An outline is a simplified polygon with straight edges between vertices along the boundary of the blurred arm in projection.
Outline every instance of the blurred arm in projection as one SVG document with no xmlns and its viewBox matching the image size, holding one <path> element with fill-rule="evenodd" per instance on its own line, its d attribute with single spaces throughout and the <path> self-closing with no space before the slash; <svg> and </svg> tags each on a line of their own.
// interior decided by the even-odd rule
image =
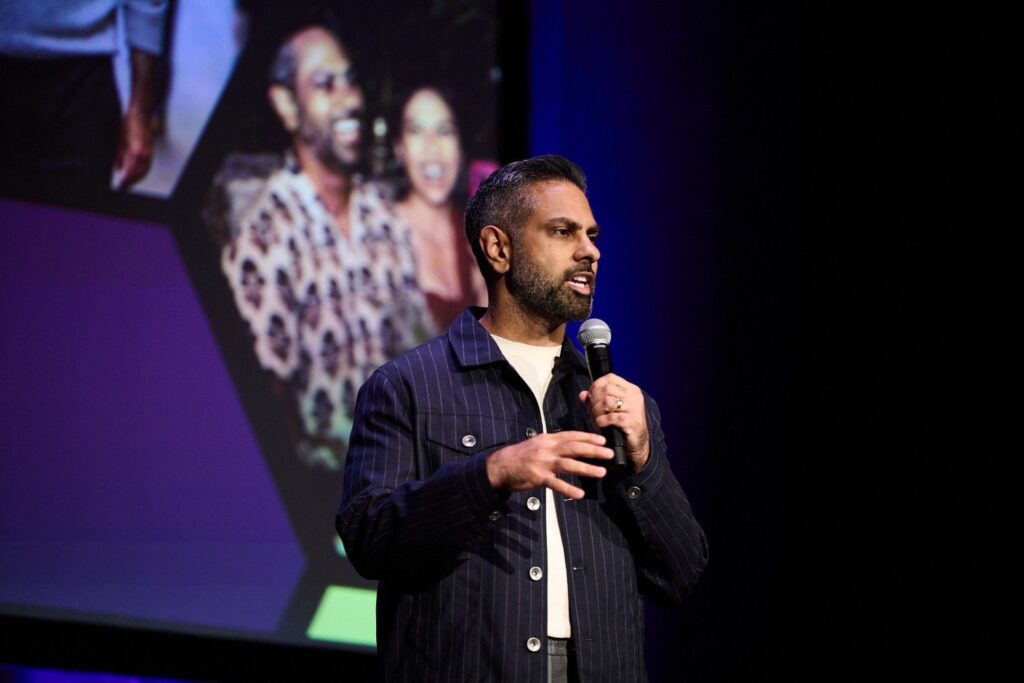
<svg viewBox="0 0 1024 683">
<path fill-rule="evenodd" d="M 131 53 L 131 93 L 127 109 L 123 116 L 116 158 L 116 167 L 121 173 L 118 185 L 118 189 L 126 189 L 138 182 L 147 174 L 151 166 L 153 153 L 154 123 L 156 57 L 141 50 L 132 48 Z"/>
<path fill-rule="evenodd" d="M 168 8 L 168 0 L 123 0 L 126 39 L 130 54 L 131 81 L 128 105 L 121 122 L 121 128 L 116 156 L 116 167 L 120 172 L 118 189 L 126 189 L 141 180 L 148 172 L 152 163 L 154 131 L 154 112 L 157 102 L 157 71 L 158 61 L 164 50 L 164 34 Z"/>
</svg>

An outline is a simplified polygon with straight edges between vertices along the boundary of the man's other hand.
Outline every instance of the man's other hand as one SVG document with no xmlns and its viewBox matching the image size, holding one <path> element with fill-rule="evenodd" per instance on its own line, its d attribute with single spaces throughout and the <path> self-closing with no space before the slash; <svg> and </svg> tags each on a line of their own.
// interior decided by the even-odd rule
<svg viewBox="0 0 1024 683">
<path fill-rule="evenodd" d="M 605 476 L 607 469 L 596 465 L 580 462 L 579 458 L 609 460 L 614 456 L 612 450 L 603 446 L 605 438 L 599 434 L 574 431 L 567 431 L 548 434 L 542 434 L 496 451 L 489 456 L 487 462 L 487 474 L 493 488 L 511 491 L 524 491 L 544 486 L 571 499 L 583 499 L 585 491 L 556 477 L 561 473 L 597 478 Z"/>
</svg>

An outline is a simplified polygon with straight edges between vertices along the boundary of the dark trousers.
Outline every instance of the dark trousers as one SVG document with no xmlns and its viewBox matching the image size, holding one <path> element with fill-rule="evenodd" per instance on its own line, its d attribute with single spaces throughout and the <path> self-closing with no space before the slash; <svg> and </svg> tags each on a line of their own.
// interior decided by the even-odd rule
<svg viewBox="0 0 1024 683">
<path fill-rule="evenodd" d="M 578 679 L 575 664 L 575 653 L 573 652 L 571 640 L 548 637 L 547 641 L 548 645 L 548 683 L 576 683 Z"/>
<path fill-rule="evenodd" d="M 0 56 L 0 193 L 44 201 L 50 197 L 75 197 L 109 190 L 120 129 L 121 111 L 114 78 L 112 56 L 30 59 Z"/>
</svg>

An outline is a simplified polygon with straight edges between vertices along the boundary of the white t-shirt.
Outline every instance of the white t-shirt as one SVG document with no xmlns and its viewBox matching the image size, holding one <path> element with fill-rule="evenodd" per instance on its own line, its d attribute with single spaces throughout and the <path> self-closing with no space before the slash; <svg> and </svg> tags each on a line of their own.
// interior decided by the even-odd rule
<svg viewBox="0 0 1024 683">
<path fill-rule="evenodd" d="M 548 637 L 567 638 L 571 636 L 568 599 L 568 588 L 565 555 L 555 508 L 554 492 L 545 488 L 545 509 L 546 543 L 548 561 L 544 576 L 548 580 L 547 601 L 547 633 Z M 531 389 L 538 403 L 543 431 L 547 431 L 543 408 L 543 399 L 551 379 L 555 362 L 561 351 L 561 346 L 539 346 L 517 342 L 491 335 L 506 359 Z"/>
</svg>

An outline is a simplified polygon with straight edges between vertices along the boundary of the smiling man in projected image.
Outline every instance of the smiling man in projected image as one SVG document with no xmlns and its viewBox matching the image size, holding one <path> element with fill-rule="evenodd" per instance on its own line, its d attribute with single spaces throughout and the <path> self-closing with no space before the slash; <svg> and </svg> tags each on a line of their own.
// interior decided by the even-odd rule
<svg viewBox="0 0 1024 683">
<path fill-rule="evenodd" d="M 256 351 L 262 365 L 289 385 L 297 403 L 299 457 L 311 465 L 337 471 L 343 460 L 357 388 L 377 366 L 430 336 L 425 303 L 418 289 L 409 232 L 387 207 L 380 187 L 358 174 L 364 98 L 348 54 L 336 37 L 324 27 L 312 26 L 294 33 L 282 44 L 271 66 L 268 100 L 293 142 L 282 168 L 272 174 L 259 195 L 231 228 L 232 238 L 223 251 L 222 266 L 234 290 L 236 304 L 254 334 Z"/>
<path fill-rule="evenodd" d="M 589 317 L 601 253 L 596 245 L 598 229 L 585 194 L 586 182 L 580 167 L 559 156 L 546 156 L 509 164 L 486 179 L 466 207 L 466 232 L 488 287 L 489 309 L 467 309 L 445 334 L 378 369 L 360 391 L 337 528 L 354 566 L 362 575 L 379 580 L 377 639 L 385 681 L 606 681 L 613 683 L 644 681 L 642 594 L 663 602 L 681 602 L 707 562 L 705 539 L 682 489 L 670 469 L 657 405 L 636 386 L 612 373 L 591 382 L 586 365 L 565 334 L 566 322 Z M 621 471 L 605 471 L 612 453 L 598 429 L 614 425 L 624 432 L 627 462 Z"/>
</svg>

